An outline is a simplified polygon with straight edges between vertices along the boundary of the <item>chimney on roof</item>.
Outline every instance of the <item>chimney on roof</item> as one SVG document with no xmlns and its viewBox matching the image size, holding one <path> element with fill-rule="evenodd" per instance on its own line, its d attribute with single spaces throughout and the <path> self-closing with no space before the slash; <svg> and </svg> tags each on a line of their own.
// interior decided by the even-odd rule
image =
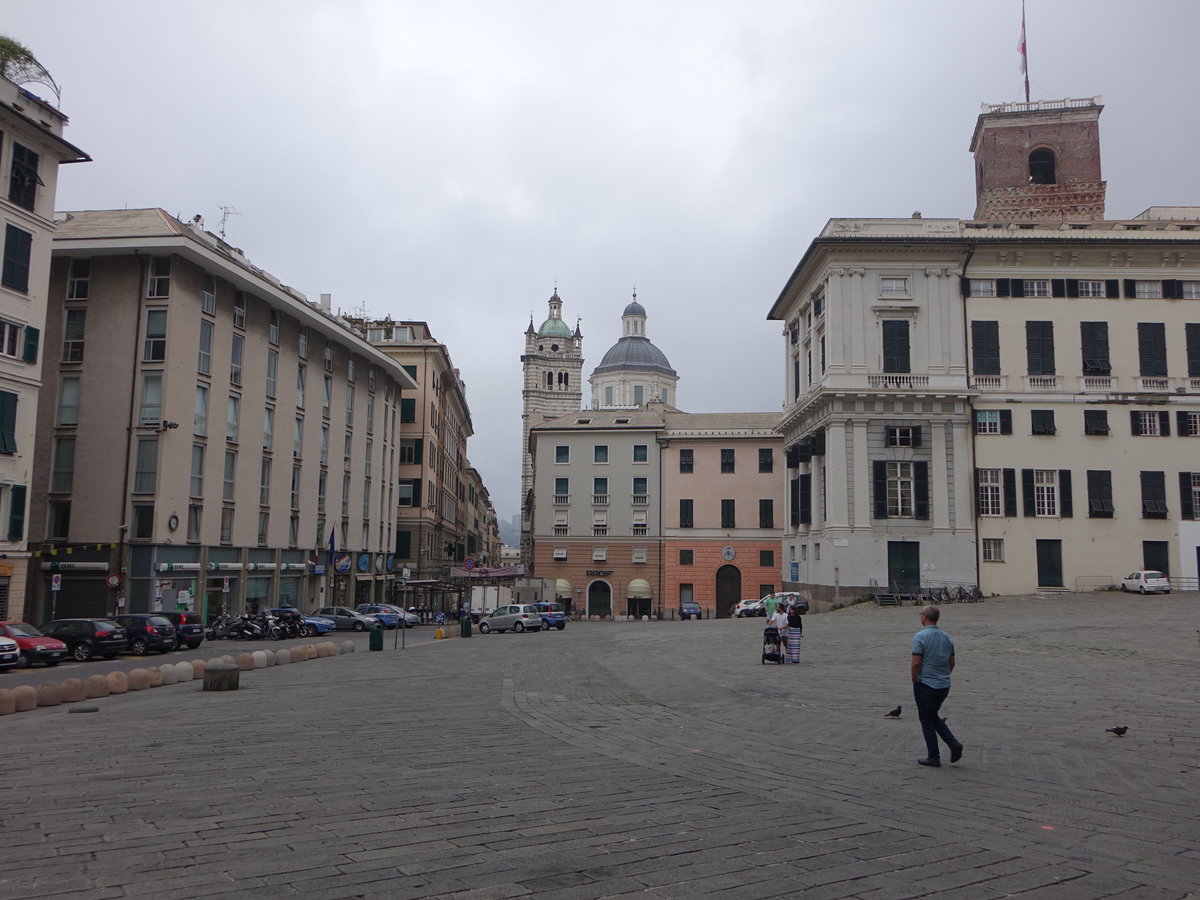
<svg viewBox="0 0 1200 900">
<path fill-rule="evenodd" d="M 328 313 L 331 312 L 331 301 L 332 297 L 331 293 L 320 293 L 320 306 L 322 310 Z"/>
</svg>

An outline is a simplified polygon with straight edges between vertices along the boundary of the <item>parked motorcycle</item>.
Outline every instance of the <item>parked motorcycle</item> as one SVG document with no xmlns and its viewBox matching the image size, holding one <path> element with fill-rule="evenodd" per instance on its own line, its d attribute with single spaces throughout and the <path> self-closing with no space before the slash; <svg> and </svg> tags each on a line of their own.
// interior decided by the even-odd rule
<svg viewBox="0 0 1200 900">
<path fill-rule="evenodd" d="M 230 637 L 230 630 L 235 618 L 226 614 L 220 614 L 210 624 L 205 633 L 206 639 L 210 641 L 220 638 L 226 638 Z"/>
</svg>

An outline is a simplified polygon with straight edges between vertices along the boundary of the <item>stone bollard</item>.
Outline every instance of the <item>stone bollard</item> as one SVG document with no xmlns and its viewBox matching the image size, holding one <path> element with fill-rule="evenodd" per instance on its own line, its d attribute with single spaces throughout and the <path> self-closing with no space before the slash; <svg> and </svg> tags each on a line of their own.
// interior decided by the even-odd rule
<svg viewBox="0 0 1200 900">
<path fill-rule="evenodd" d="M 206 667 L 203 679 L 203 691 L 233 691 L 239 689 L 239 679 L 241 670 L 237 665 L 225 663 L 216 663 Z"/>
<path fill-rule="evenodd" d="M 177 683 L 186 683 L 196 678 L 196 670 L 190 661 L 184 661 L 175 664 L 177 676 Z"/>
<path fill-rule="evenodd" d="M 72 703 L 79 702 L 85 699 L 85 687 L 83 681 L 77 678 L 68 678 L 62 682 L 62 688 L 63 692 L 62 701 L 65 703 Z"/>
<path fill-rule="evenodd" d="M 95 674 L 87 677 L 85 681 L 85 699 L 93 699 L 106 697 L 110 694 L 107 678 L 103 675 Z"/>
<path fill-rule="evenodd" d="M 220 661 L 229 664 L 236 664 L 236 660 L 234 656 L 230 654 L 226 654 L 220 657 Z"/>
<path fill-rule="evenodd" d="M 15 698 L 11 690 L 5 689 L 0 689 L 0 716 L 13 714 L 16 710 L 15 705 Z"/>
<path fill-rule="evenodd" d="M 253 668 L 257 669 L 267 667 L 268 663 L 267 661 L 270 655 L 267 651 L 261 650 L 254 650 L 251 655 L 253 663 Z"/>
<path fill-rule="evenodd" d="M 240 671 L 251 671 L 254 667 L 254 663 L 253 656 L 247 652 L 243 652 L 236 657 L 235 664 Z M 206 680 L 206 690 L 208 689 Z"/>
<path fill-rule="evenodd" d="M 328 644 L 324 642 L 316 646 L 317 654 L 317 658 L 326 658 L 332 655 Z"/>
<path fill-rule="evenodd" d="M 132 692 L 146 690 L 150 688 L 150 678 L 149 671 L 144 668 L 139 668 L 129 671 L 127 679 L 128 690 Z"/>
<path fill-rule="evenodd" d="M 191 678 L 194 680 L 203 678 L 208 663 L 202 660 L 195 659 L 188 662 L 193 672 L 192 673 Z"/>
<path fill-rule="evenodd" d="M 340 644 L 340 653 L 345 654 L 354 653 L 356 648 L 353 642 L 354 641 L 346 640 Z"/>
<path fill-rule="evenodd" d="M 266 665 L 270 667 L 275 665 L 275 652 L 268 650 L 263 651 L 266 657 Z"/>
<path fill-rule="evenodd" d="M 166 686 L 177 684 L 179 678 L 178 672 L 175 663 L 164 664 L 159 667 L 162 679 L 162 684 Z"/>
<path fill-rule="evenodd" d="M 60 684 L 56 682 L 44 682 L 37 685 L 36 689 L 37 707 L 50 707 L 62 704 L 62 689 Z"/>
<path fill-rule="evenodd" d="M 152 667 L 147 670 L 149 674 L 149 687 L 154 688 L 162 686 L 163 682 L 163 673 L 161 669 L 157 667 Z"/>
<path fill-rule="evenodd" d="M 284 648 L 276 651 L 274 655 L 276 665 L 286 665 L 292 663 L 292 652 L 288 649 Z"/>
<path fill-rule="evenodd" d="M 36 689 L 31 686 L 26 685 L 18 686 L 13 689 L 13 694 L 15 698 L 15 712 L 29 711 L 35 709 L 37 706 L 38 697 Z"/>
<path fill-rule="evenodd" d="M 123 671 L 112 671 L 105 676 L 107 681 L 110 694 L 125 694 L 128 690 L 128 676 Z"/>
</svg>

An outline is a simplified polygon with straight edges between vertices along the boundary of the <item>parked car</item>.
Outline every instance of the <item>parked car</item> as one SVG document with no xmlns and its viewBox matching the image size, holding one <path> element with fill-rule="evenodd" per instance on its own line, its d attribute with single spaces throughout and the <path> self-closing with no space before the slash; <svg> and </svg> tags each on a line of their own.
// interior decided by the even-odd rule
<svg viewBox="0 0 1200 900">
<path fill-rule="evenodd" d="M 387 629 L 394 629 L 400 624 L 404 617 L 400 612 L 391 606 L 366 604 L 360 604 L 355 608 L 357 612 L 373 616 Z"/>
<path fill-rule="evenodd" d="M 545 631 L 554 628 L 564 630 L 566 626 L 566 614 L 561 603 L 554 602 L 538 602 L 533 605 L 537 608 L 542 621 L 542 627 Z"/>
<path fill-rule="evenodd" d="M 79 661 L 86 661 L 98 654 L 107 659 L 112 659 L 127 650 L 127 639 L 125 629 L 115 621 L 105 618 L 56 619 L 41 626 L 42 634 L 60 639 L 67 645 L 70 656 Z"/>
<path fill-rule="evenodd" d="M 299 614 L 301 619 L 301 632 L 304 637 L 311 637 L 325 634 L 336 630 L 336 625 L 333 620 L 315 615 L 306 615 L 291 607 L 269 609 L 271 615 L 279 617 L 285 614 L 294 615 Z"/>
<path fill-rule="evenodd" d="M 6 637 L 0 637 L 0 671 L 7 671 L 19 663 L 21 658 L 19 647 L 17 643 L 14 639 Z"/>
<path fill-rule="evenodd" d="M 405 610 L 400 607 L 393 607 L 399 614 L 403 616 L 404 628 L 411 628 L 421 624 L 420 618 L 415 611 Z"/>
<path fill-rule="evenodd" d="M 695 601 L 685 600 L 680 602 L 678 613 L 681 620 L 694 619 L 700 619 L 703 615 L 702 607 Z"/>
<path fill-rule="evenodd" d="M 115 616 L 114 621 L 125 629 L 129 652 L 142 657 L 152 650 L 164 654 L 176 648 L 176 630 L 172 622 L 159 613 L 149 614 L 126 614 Z"/>
<path fill-rule="evenodd" d="M 765 617 L 766 614 L 764 600 L 757 598 L 751 598 L 740 601 L 734 608 L 732 612 L 732 617 Z"/>
<path fill-rule="evenodd" d="M 20 665 L 27 668 L 39 661 L 49 666 L 55 666 L 68 656 L 67 645 L 56 638 L 45 636 L 36 628 L 28 623 L 16 622 L 0 622 L 0 636 L 9 637 L 17 643 L 20 657 Z"/>
<path fill-rule="evenodd" d="M 1126 576 L 1121 583 L 1121 590 L 1126 591 L 1136 591 L 1143 594 L 1156 592 L 1171 593 L 1170 579 L 1162 571 L 1139 569 Z"/>
<path fill-rule="evenodd" d="M 204 627 L 200 614 L 195 612 L 171 611 L 164 611 L 156 614 L 168 619 L 176 628 L 176 637 L 174 649 L 178 650 L 182 644 L 193 650 L 198 648 L 204 640 Z"/>
<path fill-rule="evenodd" d="M 379 623 L 378 619 L 372 615 L 362 613 L 346 607 L 328 606 L 315 610 L 313 614 L 333 621 L 338 630 L 366 631 L 374 625 Z"/>
<path fill-rule="evenodd" d="M 479 623 L 479 630 L 483 635 L 495 631 L 502 633 L 511 629 L 516 632 L 533 631 L 540 631 L 542 626 L 541 616 L 536 606 L 531 603 L 521 605 L 508 605 L 500 606 L 488 616 L 482 618 Z"/>
<path fill-rule="evenodd" d="M 789 606 L 794 603 L 800 608 L 801 614 L 807 613 L 809 608 L 809 601 L 804 595 L 798 592 L 780 592 L 768 596 L 774 596 L 777 610 L 781 610 L 785 612 Z"/>
</svg>

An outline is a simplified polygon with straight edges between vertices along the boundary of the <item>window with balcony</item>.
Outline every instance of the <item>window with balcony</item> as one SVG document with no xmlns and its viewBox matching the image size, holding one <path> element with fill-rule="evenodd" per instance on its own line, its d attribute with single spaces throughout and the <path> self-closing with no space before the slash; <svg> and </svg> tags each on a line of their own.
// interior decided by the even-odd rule
<svg viewBox="0 0 1200 900">
<path fill-rule="evenodd" d="M 608 504 L 609 500 L 608 482 L 607 478 L 598 477 L 593 479 L 593 497 L 592 502 L 596 505 L 603 505 Z"/>
<path fill-rule="evenodd" d="M 202 291 L 202 312 L 210 316 L 215 315 L 217 292 L 217 280 L 215 276 L 206 273 L 203 278 Z"/>
<path fill-rule="evenodd" d="M 241 334 L 233 334 L 231 345 L 230 384 L 234 386 L 241 386 L 242 382 L 242 373 L 245 336 Z"/>
<path fill-rule="evenodd" d="M 569 478 L 554 478 L 554 503 L 559 504 L 568 504 L 570 492 L 569 487 Z"/>
<path fill-rule="evenodd" d="M 997 376 L 1001 374 L 999 335 L 999 321 L 973 321 L 971 325 L 972 357 L 972 370 L 974 375 L 992 375 Z"/>
<path fill-rule="evenodd" d="M 1163 378 L 1167 377 L 1167 355 L 1164 323 L 1137 323 L 1139 358 L 1139 373 L 1142 377 Z"/>
<path fill-rule="evenodd" d="M 245 330 L 247 303 L 246 294 L 241 291 L 236 291 L 235 294 L 233 310 L 233 324 L 235 328 L 241 329 Z"/>
<path fill-rule="evenodd" d="M 160 424 L 162 417 L 162 372 L 144 372 L 142 378 L 139 412 L 139 425 L 143 426 L 156 425 Z"/>
<path fill-rule="evenodd" d="M 1027 360 L 1027 374 L 1031 376 L 1048 376 L 1056 374 L 1053 333 L 1053 323 L 1049 321 L 1026 321 Z"/>
<path fill-rule="evenodd" d="M 632 501 L 634 505 L 644 505 L 648 503 L 648 480 L 644 477 L 636 477 L 632 479 Z"/>
<path fill-rule="evenodd" d="M 887 374 L 906 374 L 911 373 L 909 322 L 905 320 L 884 320 L 881 324 L 882 328 L 883 348 L 883 371 Z"/>
</svg>

